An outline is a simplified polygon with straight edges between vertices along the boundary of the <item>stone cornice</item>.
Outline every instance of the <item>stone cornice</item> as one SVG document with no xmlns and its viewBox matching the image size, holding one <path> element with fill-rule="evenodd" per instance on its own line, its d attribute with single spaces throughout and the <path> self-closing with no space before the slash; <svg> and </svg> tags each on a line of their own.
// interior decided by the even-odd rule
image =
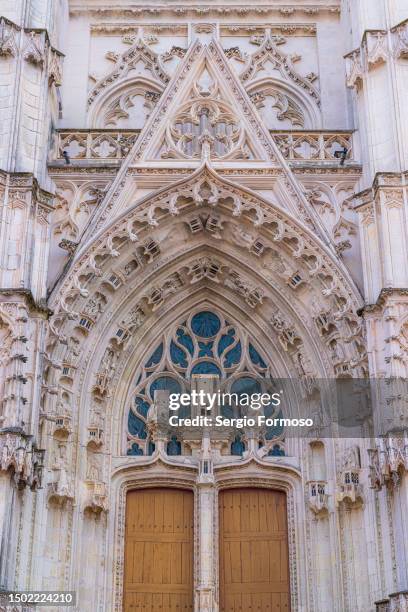
<svg viewBox="0 0 408 612">
<path fill-rule="evenodd" d="M 114 177 L 120 164 L 116 162 L 105 162 L 101 165 L 86 162 L 71 164 L 68 165 L 61 162 L 55 162 L 48 165 L 48 171 L 51 177 L 59 175 L 68 176 L 82 174 L 89 174 L 93 175 L 98 174 L 105 176 Z"/>
<path fill-rule="evenodd" d="M 356 311 L 358 315 L 364 317 L 370 314 L 380 314 L 383 308 L 387 302 L 390 297 L 395 297 L 399 298 L 403 297 L 408 298 L 408 288 L 398 288 L 389 287 L 385 288 L 382 288 L 380 292 L 376 302 L 372 304 L 368 304 Z"/>
<path fill-rule="evenodd" d="M 47 319 L 53 312 L 45 305 L 45 300 L 41 300 L 41 302 L 36 302 L 31 291 L 31 290 L 23 288 L 7 288 L 0 287 L 0 305 L 3 301 L 10 302 L 10 298 L 19 300 L 23 299 L 25 304 L 31 312 L 35 314 L 39 314 L 43 318 Z"/>
<path fill-rule="evenodd" d="M 53 202 L 54 194 L 44 189 L 39 185 L 38 181 L 32 173 L 22 172 L 10 172 L 0 169 L 0 188 L 4 189 L 7 187 L 20 190 L 31 190 L 34 200 L 43 206 L 50 212 L 53 208 Z"/>
<path fill-rule="evenodd" d="M 369 187 L 355 194 L 353 197 L 355 203 L 354 208 L 356 210 L 361 210 L 365 207 L 373 202 L 377 196 L 379 190 L 390 189 L 401 189 L 408 186 L 408 171 L 403 172 L 378 172 L 375 176 L 371 187 Z"/>
<path fill-rule="evenodd" d="M 389 29 L 368 29 L 363 32 L 362 38 L 360 44 L 357 48 L 352 50 L 344 56 L 346 62 L 347 86 L 351 88 L 357 87 L 361 87 L 368 72 L 375 68 L 384 64 L 390 60 L 408 59 L 408 19 L 407 19 Z"/>
<path fill-rule="evenodd" d="M 324 0 L 318 0 L 306 1 L 297 6 L 289 6 L 284 3 L 273 4 L 265 2 L 251 6 L 246 3 L 240 3 L 224 1 L 210 4 L 197 5 L 195 0 L 180 2 L 171 6 L 166 3 L 158 3 L 148 8 L 142 0 L 130 3 L 123 1 L 117 4 L 113 3 L 102 5 L 91 0 L 84 2 L 80 0 L 70 0 L 70 15 L 85 14 L 103 17 L 108 16 L 145 17 L 169 14 L 178 18 L 191 15 L 205 18 L 225 16 L 239 16 L 245 18 L 251 15 L 265 16 L 269 14 L 279 14 L 286 18 L 298 15 L 314 16 L 322 12 L 327 12 L 337 15 L 341 13 L 341 6 L 339 0 L 330 1 Z"/>
<path fill-rule="evenodd" d="M 65 57 L 65 54 L 60 51 L 54 47 L 51 43 L 50 37 L 47 29 L 43 28 L 35 28 L 27 27 L 23 28 L 17 24 L 6 17 L 0 15 L 0 23 L 2 22 L 6 24 L 10 27 L 17 31 L 23 30 L 25 33 L 29 34 L 33 33 L 34 34 L 44 35 L 47 44 L 51 50 L 61 57 Z"/>
</svg>

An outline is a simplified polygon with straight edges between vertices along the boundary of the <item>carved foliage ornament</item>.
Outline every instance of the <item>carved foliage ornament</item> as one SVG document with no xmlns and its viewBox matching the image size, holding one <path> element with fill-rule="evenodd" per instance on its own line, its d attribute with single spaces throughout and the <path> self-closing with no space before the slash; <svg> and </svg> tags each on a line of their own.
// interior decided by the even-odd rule
<svg viewBox="0 0 408 612">
<path fill-rule="evenodd" d="M 276 241 L 284 240 L 286 236 L 297 236 L 301 230 L 296 224 L 292 229 L 290 223 L 277 219 L 277 212 L 256 198 L 231 185 L 225 185 L 223 181 L 211 176 L 205 171 L 200 171 L 199 174 L 195 173 L 183 187 L 165 190 L 161 197 L 157 197 L 152 201 L 147 201 L 145 206 L 139 206 L 136 211 L 132 211 L 132 218 L 125 218 L 122 222 L 118 222 L 110 233 L 110 237 L 104 235 L 93 248 L 93 258 L 101 256 L 105 259 L 109 253 L 117 255 L 117 249 L 113 248 L 114 241 L 117 245 L 128 238 L 134 242 L 141 229 L 159 225 L 158 210 L 161 214 L 166 210 L 172 215 L 179 214 L 178 201 L 180 197 L 186 198 L 190 197 L 199 206 L 206 201 L 215 207 L 221 198 L 231 202 L 233 216 L 247 215 L 256 227 L 267 223 L 270 228 L 277 227 L 274 231 Z M 325 295 L 338 295 L 344 306 L 344 313 L 350 305 L 350 295 L 343 297 L 340 287 L 344 285 L 344 280 L 333 280 L 338 277 L 326 256 L 323 262 L 319 256 L 319 272 L 331 280 L 330 289 L 325 290 Z M 65 281 L 65 286 L 60 294 L 61 299 L 66 292 L 80 294 L 82 290 L 81 276 L 84 280 L 92 269 L 89 255 L 83 255 L 82 260 L 76 263 L 76 274 Z M 302 250 L 309 249 L 309 240 L 305 235 L 302 240 L 295 239 L 300 258 Z M 339 311 L 339 317 L 344 315 Z M 313 247 L 310 243 L 310 247 L 313 252 Z"/>
<path fill-rule="evenodd" d="M 272 108 L 276 109 L 276 118 L 280 121 L 289 120 L 292 126 L 303 128 L 305 121 L 304 113 L 297 103 L 291 98 L 282 92 L 272 87 L 271 87 L 257 89 L 256 91 L 250 93 L 250 98 L 258 109 L 262 109 L 265 105 L 266 98 L 270 98 L 272 102 Z"/>
<path fill-rule="evenodd" d="M 0 434 L 0 471 L 10 471 L 13 473 L 15 482 L 20 488 L 27 485 L 33 488 L 41 485 L 43 464 L 43 458 L 44 452 L 38 449 L 32 441 L 31 436 L 27 436 L 20 432 L 3 430 Z"/>
<path fill-rule="evenodd" d="M 314 81 L 316 75 L 313 74 L 310 79 L 299 74 L 294 67 L 294 62 L 301 58 L 297 56 L 286 55 L 277 47 L 285 42 L 285 38 L 267 35 L 263 38 L 258 37 L 253 42 L 260 45 L 260 49 L 254 53 L 251 57 L 248 65 L 240 75 L 241 80 L 246 84 L 252 81 L 256 76 L 258 72 L 262 70 L 264 65 L 267 61 L 271 62 L 284 78 L 292 81 L 299 87 L 305 90 L 315 101 L 320 106 L 320 95 L 317 89 L 313 86 L 312 81 Z"/>
<path fill-rule="evenodd" d="M 134 45 L 119 57 L 112 72 L 97 82 L 88 95 L 88 105 L 91 105 L 97 96 L 107 87 L 114 82 L 124 78 L 128 72 L 137 66 L 139 62 L 143 62 L 147 71 L 151 74 L 152 78 L 162 85 L 166 85 L 170 78 L 163 67 L 159 56 L 151 49 L 147 45 L 143 39 L 138 38 Z"/>
</svg>

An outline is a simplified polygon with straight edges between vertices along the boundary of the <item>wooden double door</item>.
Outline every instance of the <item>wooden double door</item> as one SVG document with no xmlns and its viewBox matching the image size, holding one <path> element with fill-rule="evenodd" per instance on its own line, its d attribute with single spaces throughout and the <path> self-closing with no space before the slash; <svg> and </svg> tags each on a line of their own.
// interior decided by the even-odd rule
<svg viewBox="0 0 408 612">
<path fill-rule="evenodd" d="M 256 488 L 241 488 L 221 490 L 219 498 L 220 549 L 220 612 L 288 612 L 290 608 L 286 495 L 278 491 Z"/>
<path fill-rule="evenodd" d="M 289 610 L 289 594 L 286 495 L 283 493 L 266 489 L 242 488 L 222 490 L 219 496 L 219 523 L 220 527 L 219 560 L 220 612 L 285 612 Z M 124 611 L 129 612 L 185 612 L 194 610 L 193 579 L 194 500 L 192 491 L 164 488 L 153 488 L 129 492 L 127 497 L 126 520 Z"/>
<path fill-rule="evenodd" d="M 166 488 L 151 488 L 129 492 L 127 496 L 125 545 L 124 608 L 125 612 L 193 612 L 193 540 L 194 518 L 194 497 L 192 491 Z"/>
</svg>

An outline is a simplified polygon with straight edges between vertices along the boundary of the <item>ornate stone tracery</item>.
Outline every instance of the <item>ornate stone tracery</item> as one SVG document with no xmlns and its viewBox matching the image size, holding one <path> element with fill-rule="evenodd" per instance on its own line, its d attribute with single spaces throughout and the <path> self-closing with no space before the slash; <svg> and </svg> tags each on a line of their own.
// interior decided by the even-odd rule
<svg viewBox="0 0 408 612">
<path fill-rule="evenodd" d="M 1 250 L 0 361 L 0 485 L 12 502 L 7 508 L 0 494 L 0 541 L 10 554 L 0 569 L 0 584 L 14 588 L 76 589 L 82 610 L 122 609 L 126 491 L 153 486 L 189 488 L 195 494 L 194 605 L 197 611 L 216 612 L 219 606 L 217 495 L 222 488 L 264 487 L 286 492 L 291 610 L 371 610 L 406 610 L 404 565 L 406 545 L 399 536 L 405 521 L 407 474 L 406 406 L 400 379 L 405 377 L 408 362 L 405 236 L 406 173 L 393 171 L 404 155 L 403 122 L 392 107 L 403 103 L 401 79 L 407 57 L 407 25 L 400 10 L 380 11 L 383 0 L 373 0 L 373 11 L 360 10 L 359 0 L 316 0 L 308 6 L 277 3 L 243 6 L 230 0 L 198 6 L 196 2 L 145 4 L 140 0 L 103 6 L 70 0 L 70 12 L 63 16 L 33 0 L 22 22 L 0 17 L 0 73 L 2 122 L 0 192 L 5 243 Z M 316 424 L 304 439 L 289 437 L 287 430 L 223 432 L 217 439 L 206 432 L 170 432 L 157 417 L 168 408 L 166 388 L 187 389 L 211 375 L 228 390 L 241 381 L 257 385 L 274 375 L 298 382 L 296 403 L 308 405 Z M 358 440 L 324 438 L 324 407 L 336 405 L 319 379 L 349 379 L 357 397 L 367 374 L 385 381 L 373 410 L 385 433 L 377 438 L 375 417 Z M 343 48 L 349 38 L 359 47 L 345 57 L 347 83 L 358 90 L 349 101 L 343 86 Z M 53 47 L 62 30 L 65 36 L 67 72 L 62 76 L 62 54 Z M 44 151 L 54 125 L 57 129 L 47 171 Z M 356 131 L 352 121 L 354 98 L 358 98 Z M 384 11 L 384 21 L 370 29 L 371 21 Z M 55 197 L 41 189 L 33 176 L 54 191 Z M 402 431 L 387 431 L 394 420 Z M 206 324 L 195 328 L 195 316 Z"/>
<path fill-rule="evenodd" d="M 144 365 L 136 375 L 136 388 L 132 391 L 131 406 L 128 419 L 128 447 L 127 454 L 151 454 L 154 448 L 154 442 L 148 439 L 148 431 L 149 417 L 157 391 L 166 390 L 172 393 L 183 393 L 194 384 L 194 378 L 201 375 L 208 375 L 219 379 L 219 390 L 223 393 L 261 393 L 263 384 L 267 384 L 271 374 L 270 369 L 244 331 L 238 331 L 240 327 L 225 320 L 223 316 L 212 311 L 198 311 L 174 327 L 151 353 Z M 220 414 L 240 416 L 239 405 L 219 406 Z M 268 441 L 279 436 L 281 432 L 269 430 L 263 433 Z M 267 413 L 270 417 L 274 411 L 271 405 Z M 190 416 L 195 412 L 192 406 L 189 412 Z M 273 388 L 270 380 L 268 385 Z M 181 454 L 181 449 L 175 454 Z"/>
<path fill-rule="evenodd" d="M 253 42 L 260 46 L 259 50 L 252 54 L 247 67 L 243 69 L 240 75 L 241 79 L 246 85 L 258 77 L 259 73 L 262 72 L 265 63 L 270 61 L 283 78 L 291 81 L 304 90 L 311 96 L 318 106 L 320 103 L 320 96 L 318 91 L 312 83 L 316 79 L 314 74 L 307 77 L 302 77 L 295 69 L 294 64 L 300 57 L 293 55 L 288 55 L 282 52 L 279 47 L 286 42 L 285 38 L 280 36 L 272 36 L 266 33 L 263 38 L 253 37 Z"/>
</svg>

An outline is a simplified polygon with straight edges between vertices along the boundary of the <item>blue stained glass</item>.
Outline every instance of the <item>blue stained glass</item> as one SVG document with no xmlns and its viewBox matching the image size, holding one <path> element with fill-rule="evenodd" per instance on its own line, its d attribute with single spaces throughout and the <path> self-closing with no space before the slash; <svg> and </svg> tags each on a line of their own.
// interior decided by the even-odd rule
<svg viewBox="0 0 408 612">
<path fill-rule="evenodd" d="M 283 425 L 278 425 L 276 426 L 267 428 L 265 435 L 265 439 L 270 440 L 279 436 L 283 433 L 284 428 Z M 281 419 L 283 418 L 282 412 L 280 411 L 276 418 Z"/>
<path fill-rule="evenodd" d="M 206 361 L 202 361 L 195 364 L 191 372 L 193 374 L 213 374 L 221 377 L 221 372 L 219 368 L 215 363 Z"/>
<path fill-rule="evenodd" d="M 245 449 L 245 445 L 242 441 L 240 436 L 236 436 L 234 440 L 231 445 L 231 455 L 239 456 L 243 456 L 242 455 Z"/>
<path fill-rule="evenodd" d="M 145 420 L 156 390 L 166 390 L 170 393 L 180 394 L 183 388 L 177 379 L 186 378 L 191 366 L 191 374 L 215 375 L 220 378 L 231 375 L 231 371 L 239 368 L 241 378 L 235 379 L 229 390 L 241 397 L 241 408 L 246 407 L 243 395 L 262 394 L 262 388 L 255 375 L 243 364 L 244 354 L 241 334 L 233 324 L 225 320 L 210 310 L 203 310 L 193 315 L 191 319 L 177 324 L 174 339 L 170 338 L 169 351 L 171 361 L 168 366 L 160 369 L 159 375 L 155 371 L 162 360 L 165 353 L 166 342 L 161 342 L 150 355 L 137 379 L 137 389 L 143 381 L 144 388 L 138 391 L 128 417 L 128 431 L 134 436 L 147 442 L 141 449 L 135 441 L 127 453 L 135 455 L 142 454 L 153 454 L 155 447 L 153 441 L 149 439 Z M 248 352 L 250 360 L 258 369 L 258 378 L 265 377 L 267 369 L 266 363 L 252 343 L 248 343 Z M 237 436 L 230 446 L 233 455 L 242 455 L 245 449 L 241 435 Z M 168 454 L 173 455 L 181 454 L 181 444 L 174 435 L 168 442 Z M 281 427 L 267 428 L 266 438 L 270 440 L 279 437 L 283 430 Z M 235 409 L 234 404 L 221 406 L 221 415 L 233 418 Z M 275 407 L 271 404 L 263 408 L 267 417 L 275 415 Z M 180 416 L 190 416 L 191 406 L 180 408 Z M 177 365 L 178 374 L 174 375 L 175 369 Z M 218 344 L 214 345 L 219 334 Z"/>
<path fill-rule="evenodd" d="M 285 451 L 277 444 L 276 444 L 269 450 L 268 455 L 269 456 L 285 456 Z"/>
<path fill-rule="evenodd" d="M 241 342 L 239 341 L 226 355 L 224 359 L 224 367 L 230 368 L 234 365 L 239 363 L 242 355 Z"/>
<path fill-rule="evenodd" d="M 148 402 L 142 398 L 137 396 L 135 399 L 135 404 L 137 412 L 144 417 L 146 417 L 150 406 Z"/>
<path fill-rule="evenodd" d="M 170 456 L 176 456 L 181 455 L 181 443 L 177 440 L 176 436 L 172 436 L 170 440 L 167 445 L 167 454 Z"/>
<path fill-rule="evenodd" d="M 172 341 L 171 340 L 170 351 L 170 356 L 174 364 L 186 368 L 188 364 L 186 358 L 187 356 L 184 350 L 179 347 Z"/>
<path fill-rule="evenodd" d="M 145 367 L 149 368 L 159 363 L 162 357 L 163 353 L 163 343 L 161 343 L 155 350 L 149 359 L 145 366 Z"/>
<path fill-rule="evenodd" d="M 213 341 L 206 343 L 198 341 L 199 348 L 199 352 L 198 357 L 213 357 L 213 351 L 212 353 L 213 345 Z"/>
<path fill-rule="evenodd" d="M 177 331 L 177 336 L 178 342 L 188 350 L 191 355 L 192 357 L 194 353 L 194 346 L 193 341 L 190 335 L 185 332 L 181 327 Z"/>
<path fill-rule="evenodd" d="M 250 342 L 249 347 L 249 353 L 251 361 L 256 365 L 257 365 L 262 368 L 267 368 L 266 364 L 258 352 Z"/>
<path fill-rule="evenodd" d="M 276 406 L 273 405 L 272 402 L 271 403 L 265 406 L 264 407 L 264 416 L 268 418 L 272 416 L 275 410 Z"/>
<path fill-rule="evenodd" d="M 127 451 L 127 455 L 129 455 L 138 456 L 143 455 L 143 451 L 136 442 L 132 444 L 132 446 Z"/>
<path fill-rule="evenodd" d="M 221 407 L 221 415 L 224 417 L 229 418 L 233 418 L 234 412 L 233 414 L 233 409 L 230 405 L 226 404 L 223 404 Z"/>
<path fill-rule="evenodd" d="M 233 344 L 235 337 L 235 329 L 231 329 L 227 332 L 228 333 L 221 336 L 218 346 L 218 354 L 219 356 L 223 353 L 226 348 L 232 344 Z"/>
<path fill-rule="evenodd" d="M 256 393 L 261 393 L 261 386 L 259 382 L 253 378 L 248 376 L 245 376 L 235 380 L 231 386 L 231 393 L 237 393 L 238 395 L 242 394 L 246 394 L 250 395 Z"/>
<path fill-rule="evenodd" d="M 157 390 L 169 390 L 170 393 L 177 393 L 177 394 L 181 393 L 181 387 L 179 383 L 174 379 L 169 376 L 161 376 L 154 380 L 150 386 L 150 390 L 149 391 L 150 395 L 154 400 L 154 392 Z"/>
<path fill-rule="evenodd" d="M 198 336 L 204 338 L 211 338 L 215 336 L 219 331 L 221 327 L 221 322 L 218 316 L 213 313 L 209 311 L 202 311 L 193 316 L 191 323 L 191 328 L 194 333 Z"/>
<path fill-rule="evenodd" d="M 138 417 L 131 411 L 129 411 L 128 424 L 128 430 L 130 434 L 138 437 L 141 439 L 146 439 L 147 437 L 146 425 L 144 421 L 143 421 Z"/>
</svg>

